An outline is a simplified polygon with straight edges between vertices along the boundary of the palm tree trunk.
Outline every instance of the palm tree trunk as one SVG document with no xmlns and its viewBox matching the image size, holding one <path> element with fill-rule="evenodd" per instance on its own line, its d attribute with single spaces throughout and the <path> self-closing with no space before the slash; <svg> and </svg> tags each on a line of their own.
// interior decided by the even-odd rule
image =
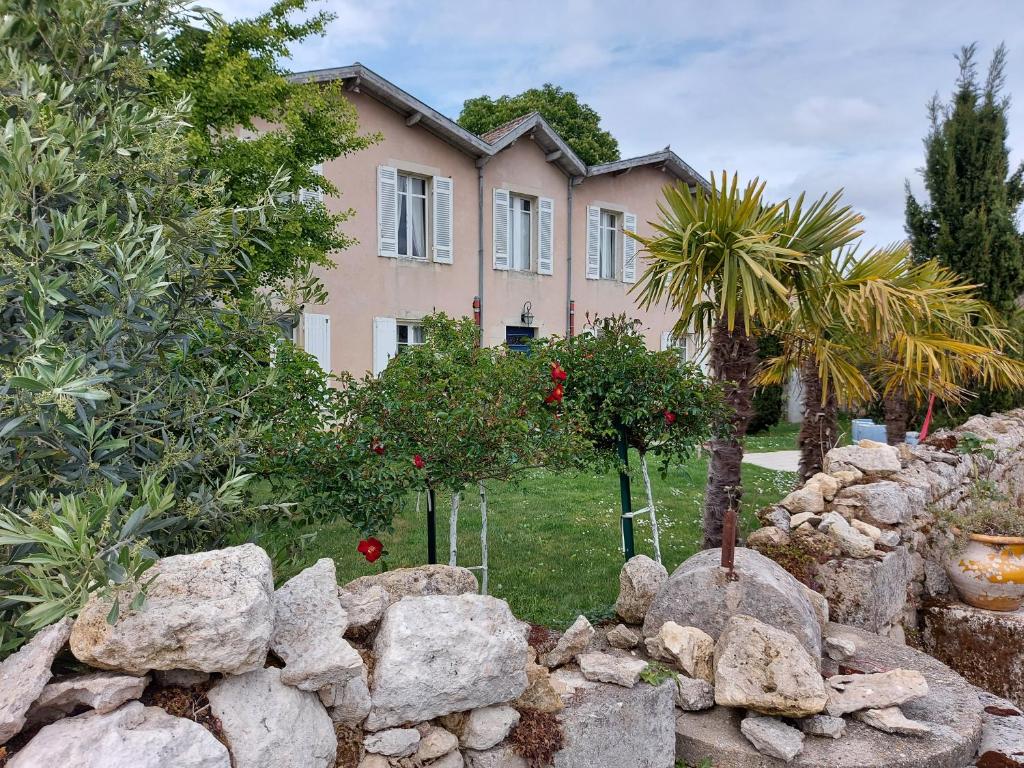
<svg viewBox="0 0 1024 768">
<path fill-rule="evenodd" d="M 803 420 L 798 439 L 800 454 L 799 472 L 801 481 L 805 481 L 823 469 L 823 460 L 826 453 L 838 444 L 838 407 L 833 388 L 829 393 L 827 400 L 822 405 L 822 384 L 814 359 L 808 359 L 802 363 L 800 373 L 803 395 Z"/>
<path fill-rule="evenodd" d="M 738 318 L 734 329 L 730 332 L 724 317 L 716 324 L 711 337 L 710 358 L 712 373 L 715 379 L 723 384 L 726 402 L 733 408 L 732 419 L 733 433 L 728 439 L 715 439 L 710 442 L 710 458 L 703 514 L 704 520 L 704 548 L 719 548 L 722 543 L 722 530 L 725 514 L 731 503 L 738 507 L 742 496 L 741 469 L 743 450 L 741 443 L 754 412 L 752 407 L 753 389 L 751 382 L 759 362 L 756 339 L 746 333 L 742 320 Z"/>
<path fill-rule="evenodd" d="M 910 417 L 910 407 L 904 392 L 900 391 L 894 391 L 884 397 L 883 403 L 887 442 L 891 445 L 896 445 L 905 441 L 906 434 Z"/>
</svg>

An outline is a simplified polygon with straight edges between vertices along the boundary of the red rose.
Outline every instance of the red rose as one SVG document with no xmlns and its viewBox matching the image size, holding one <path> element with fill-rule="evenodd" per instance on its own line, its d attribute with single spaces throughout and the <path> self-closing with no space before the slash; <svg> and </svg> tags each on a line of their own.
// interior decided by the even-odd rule
<svg viewBox="0 0 1024 768">
<path fill-rule="evenodd" d="M 566 381 L 567 377 L 566 371 L 556 362 L 551 362 L 551 377 L 553 381 L 560 382 Z"/>
<path fill-rule="evenodd" d="M 422 456 L 416 453 L 413 458 L 413 462 L 414 466 L 418 469 L 423 469 L 425 466 L 425 462 Z"/>
<path fill-rule="evenodd" d="M 370 446 L 372 451 L 379 455 L 383 455 L 385 450 L 382 442 L 375 438 L 372 441 Z"/>
<path fill-rule="evenodd" d="M 664 414 L 664 418 L 666 425 L 671 426 L 675 423 L 677 419 L 677 415 L 673 412 L 665 409 Z"/>
<path fill-rule="evenodd" d="M 561 383 L 558 383 L 544 401 L 548 404 L 559 403 L 563 400 L 564 392 L 563 387 Z"/>
<path fill-rule="evenodd" d="M 383 553 L 383 546 L 381 542 L 374 537 L 370 537 L 359 542 L 357 549 L 359 553 L 363 554 L 369 563 L 375 562 Z"/>
</svg>

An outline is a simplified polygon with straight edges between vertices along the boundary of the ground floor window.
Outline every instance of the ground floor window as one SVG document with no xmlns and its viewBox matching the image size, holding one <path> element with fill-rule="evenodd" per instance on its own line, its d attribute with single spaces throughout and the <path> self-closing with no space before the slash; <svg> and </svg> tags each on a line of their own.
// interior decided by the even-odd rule
<svg viewBox="0 0 1024 768">
<path fill-rule="evenodd" d="M 529 344 L 536 336 L 536 329 L 532 327 L 520 326 L 507 326 L 505 337 L 506 343 L 509 348 L 515 351 L 529 353 Z"/>
<path fill-rule="evenodd" d="M 425 339 L 425 331 L 423 326 L 418 323 L 398 322 L 396 327 L 397 335 L 397 347 L 396 354 L 400 354 L 405 348 L 423 344 Z"/>
</svg>

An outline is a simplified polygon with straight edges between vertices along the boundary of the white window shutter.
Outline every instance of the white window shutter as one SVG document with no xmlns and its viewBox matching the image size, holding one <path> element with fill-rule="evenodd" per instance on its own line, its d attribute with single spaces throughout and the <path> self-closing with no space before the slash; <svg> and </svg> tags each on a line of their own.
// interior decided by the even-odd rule
<svg viewBox="0 0 1024 768">
<path fill-rule="evenodd" d="M 661 351 L 665 351 L 671 348 L 672 334 L 670 331 L 665 331 L 661 333 Z"/>
<path fill-rule="evenodd" d="M 315 358 L 325 372 L 331 372 L 331 344 L 330 321 L 329 315 L 313 313 L 304 313 L 303 317 L 304 337 L 304 350 Z"/>
<path fill-rule="evenodd" d="M 323 192 L 318 189 L 312 189 L 300 188 L 297 194 L 298 202 L 305 204 L 312 202 L 323 202 Z M 314 174 L 323 175 L 323 164 L 320 163 L 313 166 L 311 170 Z"/>
<path fill-rule="evenodd" d="M 509 270 L 509 190 L 495 188 L 493 192 L 493 268 L 500 270 Z"/>
<path fill-rule="evenodd" d="M 453 263 L 453 179 L 449 177 L 433 177 L 433 220 L 434 262 L 449 264 Z"/>
<path fill-rule="evenodd" d="M 398 246 L 397 242 L 398 212 L 397 170 L 393 167 L 383 166 L 378 166 L 377 201 L 377 208 L 379 255 L 389 257 L 397 257 Z"/>
<path fill-rule="evenodd" d="M 387 366 L 390 359 L 397 355 L 397 323 L 395 318 L 385 317 L 375 317 L 373 321 L 373 375 L 378 376 Z"/>
<path fill-rule="evenodd" d="M 637 270 L 636 258 L 637 248 L 637 242 L 625 232 L 630 232 L 635 233 L 637 230 L 637 218 L 635 214 L 626 212 L 623 216 L 623 265 L 622 280 L 626 283 L 635 283 L 637 278 L 636 272 Z"/>
<path fill-rule="evenodd" d="M 539 198 L 538 205 L 539 209 L 538 228 L 538 274 L 553 275 L 554 245 L 554 201 L 549 198 Z"/>
<path fill-rule="evenodd" d="M 587 206 L 586 235 L 586 279 L 600 279 L 600 208 Z"/>
</svg>

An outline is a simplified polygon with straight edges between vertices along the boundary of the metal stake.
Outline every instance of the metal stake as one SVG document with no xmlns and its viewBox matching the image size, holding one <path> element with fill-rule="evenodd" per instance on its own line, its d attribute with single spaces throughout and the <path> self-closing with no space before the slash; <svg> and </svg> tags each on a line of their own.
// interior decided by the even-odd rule
<svg viewBox="0 0 1024 768">
<path fill-rule="evenodd" d="M 619 477 L 620 481 L 621 525 L 624 558 L 629 561 L 635 554 L 630 481 L 628 470 L 628 448 L 624 429 L 620 426 L 617 444 L 618 456 L 620 460 Z"/>
</svg>

